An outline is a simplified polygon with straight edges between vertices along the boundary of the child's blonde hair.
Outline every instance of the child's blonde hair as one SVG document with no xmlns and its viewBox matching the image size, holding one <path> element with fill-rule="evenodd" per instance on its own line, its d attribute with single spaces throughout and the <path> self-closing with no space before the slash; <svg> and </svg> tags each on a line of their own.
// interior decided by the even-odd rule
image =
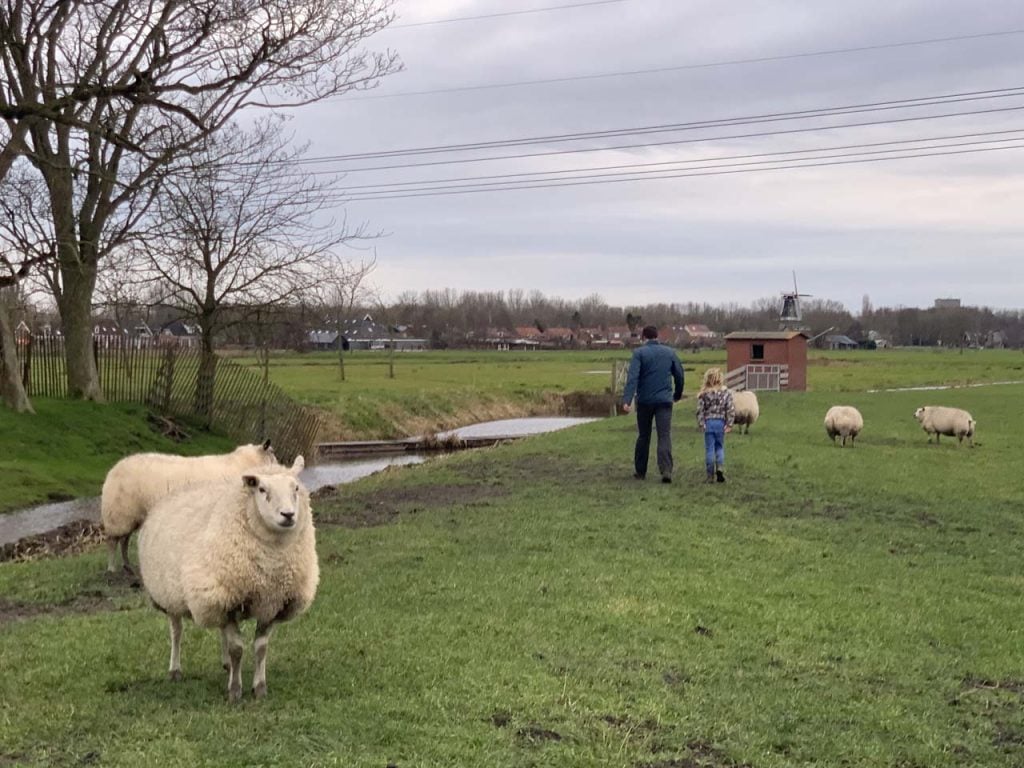
<svg viewBox="0 0 1024 768">
<path fill-rule="evenodd" d="M 712 367 L 705 372 L 703 378 L 700 393 L 724 388 L 723 377 L 721 369 L 716 367 Z"/>
</svg>

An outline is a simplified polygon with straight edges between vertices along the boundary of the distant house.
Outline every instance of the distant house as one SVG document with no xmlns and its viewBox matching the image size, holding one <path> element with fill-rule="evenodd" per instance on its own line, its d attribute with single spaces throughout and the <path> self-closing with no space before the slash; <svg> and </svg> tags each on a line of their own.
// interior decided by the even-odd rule
<svg viewBox="0 0 1024 768">
<path fill-rule="evenodd" d="M 322 351 L 327 350 L 338 349 L 338 344 L 339 334 L 337 331 L 315 330 L 308 333 L 307 340 L 311 348 Z M 342 339 L 342 350 L 346 352 L 349 348 L 348 340 Z"/>
<path fill-rule="evenodd" d="M 189 347 L 198 346 L 201 341 L 202 328 L 198 325 L 182 319 L 178 319 L 164 324 L 161 328 L 159 336 L 163 343 L 174 343 L 180 346 Z"/>
<path fill-rule="evenodd" d="M 696 323 L 689 323 L 682 326 L 674 326 L 671 331 L 670 342 L 677 347 L 687 347 L 693 349 L 715 347 L 723 345 L 720 334 L 710 329 L 706 324 Z"/>
<path fill-rule="evenodd" d="M 572 329 L 565 327 L 548 327 L 542 335 L 542 339 L 554 344 L 564 345 L 570 343 L 576 338 L 576 334 Z"/>
<path fill-rule="evenodd" d="M 486 330 L 485 344 L 490 348 L 507 351 L 514 349 L 534 349 L 540 346 L 540 341 L 535 338 L 525 338 L 514 328 L 501 328 L 491 327 Z"/>
<path fill-rule="evenodd" d="M 627 326 L 610 326 L 605 329 L 605 335 L 608 341 L 609 346 L 624 346 L 639 343 L 640 330 L 633 331 Z"/>
<path fill-rule="evenodd" d="M 517 337 L 524 339 L 530 339 L 537 340 L 541 337 L 542 333 L 536 326 L 516 326 L 514 329 Z"/>
<path fill-rule="evenodd" d="M 858 348 L 858 343 L 846 335 L 838 334 L 825 336 L 825 343 L 827 348 L 832 350 L 849 349 L 854 349 Z"/>
<path fill-rule="evenodd" d="M 422 350 L 428 347 L 428 339 L 411 337 L 406 333 L 407 329 L 403 326 L 388 326 L 377 323 L 368 313 L 364 317 L 350 320 L 341 324 L 341 332 L 343 349 L 362 350 L 382 350 L 390 348 L 393 343 L 396 351 Z M 337 349 L 337 333 L 334 331 L 333 344 L 330 348 Z"/>
</svg>

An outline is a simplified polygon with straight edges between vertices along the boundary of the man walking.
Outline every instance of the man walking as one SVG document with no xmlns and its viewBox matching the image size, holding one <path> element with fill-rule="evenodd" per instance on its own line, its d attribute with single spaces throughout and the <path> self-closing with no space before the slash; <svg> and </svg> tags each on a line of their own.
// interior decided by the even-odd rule
<svg viewBox="0 0 1024 768">
<path fill-rule="evenodd" d="M 647 470 L 653 420 L 657 432 L 657 464 L 663 483 L 670 483 L 673 467 L 671 440 L 671 420 L 673 403 L 681 400 L 684 382 L 682 365 L 674 350 L 657 341 L 658 331 L 655 326 L 645 326 L 642 331 L 643 345 L 633 351 L 623 396 L 623 410 L 628 414 L 631 410 L 631 403 L 635 394 L 638 432 L 634 453 L 635 478 L 644 480 Z"/>
</svg>

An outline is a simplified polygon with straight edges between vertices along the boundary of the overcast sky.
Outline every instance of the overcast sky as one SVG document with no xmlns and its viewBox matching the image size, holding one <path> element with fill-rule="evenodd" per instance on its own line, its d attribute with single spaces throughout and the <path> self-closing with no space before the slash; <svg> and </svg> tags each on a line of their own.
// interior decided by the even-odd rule
<svg viewBox="0 0 1024 768">
<path fill-rule="evenodd" d="M 1024 308 L 1024 89 L 1020 95 L 919 107 L 568 142 L 544 142 L 499 149 L 322 164 L 320 170 L 431 162 L 437 165 L 347 173 L 344 182 L 351 200 L 337 208 L 337 216 L 387 233 L 375 242 L 378 267 L 372 280 L 389 299 L 408 289 L 533 290 L 572 300 L 596 293 L 613 305 L 698 301 L 747 303 L 787 288 L 796 269 L 801 291 L 859 310 L 864 294 L 877 306 L 930 306 L 936 297 L 960 297 L 966 304 Z M 1024 87 L 1024 6 L 1017 0 L 731 0 L 625 0 L 585 4 L 586 0 L 397 0 L 395 26 L 368 41 L 369 48 L 396 50 L 406 67 L 373 90 L 294 111 L 293 129 L 311 144 L 309 156 L 323 156 L 629 129 Z M 851 145 L 916 153 L 1023 147 L 865 163 L 398 199 L 364 200 L 366 185 L 446 179 L 517 174 L 626 166 L 626 171 L 659 169 L 678 174 L 685 165 L 639 165 L 685 161 L 705 170 L 713 158 L 757 155 L 718 163 L 745 163 L 849 153 Z M 626 144 L 648 146 L 460 163 L 451 160 L 611 147 Z M 466 89 L 477 86 L 575 77 L 555 83 Z M 984 114 L 912 120 L 906 118 L 982 110 Z M 579 79 L 584 76 L 653 69 L 663 72 Z M 970 35 L 979 37 L 913 45 L 896 44 Z M 542 12 L 453 20 L 541 8 Z M 871 49 L 823 55 L 799 55 L 850 48 Z M 728 138 L 768 130 L 789 134 Z M 824 128 L 856 122 L 876 125 Z"/>
</svg>

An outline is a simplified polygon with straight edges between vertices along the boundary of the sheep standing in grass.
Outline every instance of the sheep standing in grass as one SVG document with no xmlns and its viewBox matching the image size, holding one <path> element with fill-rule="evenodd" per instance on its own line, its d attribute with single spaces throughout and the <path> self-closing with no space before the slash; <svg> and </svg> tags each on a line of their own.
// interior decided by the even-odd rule
<svg viewBox="0 0 1024 768">
<path fill-rule="evenodd" d="M 918 408 L 915 412 L 915 417 L 929 437 L 929 443 L 933 434 L 938 445 L 940 435 L 954 436 L 958 438 L 958 442 L 962 444 L 964 437 L 968 439 L 969 444 L 973 446 L 973 438 L 977 422 L 973 418 L 969 412 L 957 408 L 938 406 L 926 406 Z"/>
<path fill-rule="evenodd" d="M 750 428 L 757 420 L 759 416 L 759 406 L 756 394 L 753 391 L 746 390 L 733 393 L 733 399 L 735 411 L 735 418 L 734 425 L 739 426 L 744 425 L 744 434 L 748 434 Z"/>
<path fill-rule="evenodd" d="M 102 488 L 100 516 L 108 547 L 108 571 L 116 572 L 116 554 L 119 542 L 123 567 L 127 572 L 132 572 L 128 554 L 129 537 L 144 521 L 148 512 L 157 502 L 170 493 L 187 485 L 229 477 L 257 467 L 277 464 L 269 439 L 261 445 L 242 445 L 229 454 L 189 457 L 157 453 L 142 453 L 129 456 L 116 463 L 108 473 Z"/>
<path fill-rule="evenodd" d="M 180 644 L 183 617 L 190 617 L 200 627 L 221 629 L 223 663 L 229 672 L 228 695 L 231 702 L 241 699 L 241 660 L 244 646 L 238 622 L 255 619 L 253 695 L 266 696 L 266 657 L 271 630 L 277 622 L 289 620 L 303 613 L 313 601 L 319 578 L 314 528 L 307 489 L 296 479 L 304 464 L 300 456 L 291 468 L 271 467 L 180 491 L 160 501 L 150 512 L 139 535 L 139 559 L 143 584 L 155 606 L 167 614 L 170 623 L 171 645 L 169 675 L 172 680 L 181 679 Z"/>
<path fill-rule="evenodd" d="M 841 446 L 845 446 L 848 437 L 852 446 L 856 438 L 862 430 L 864 425 L 863 418 L 859 410 L 851 406 L 833 406 L 828 411 L 825 417 L 824 423 L 827 433 L 834 443 L 837 436 L 842 438 Z"/>
</svg>

